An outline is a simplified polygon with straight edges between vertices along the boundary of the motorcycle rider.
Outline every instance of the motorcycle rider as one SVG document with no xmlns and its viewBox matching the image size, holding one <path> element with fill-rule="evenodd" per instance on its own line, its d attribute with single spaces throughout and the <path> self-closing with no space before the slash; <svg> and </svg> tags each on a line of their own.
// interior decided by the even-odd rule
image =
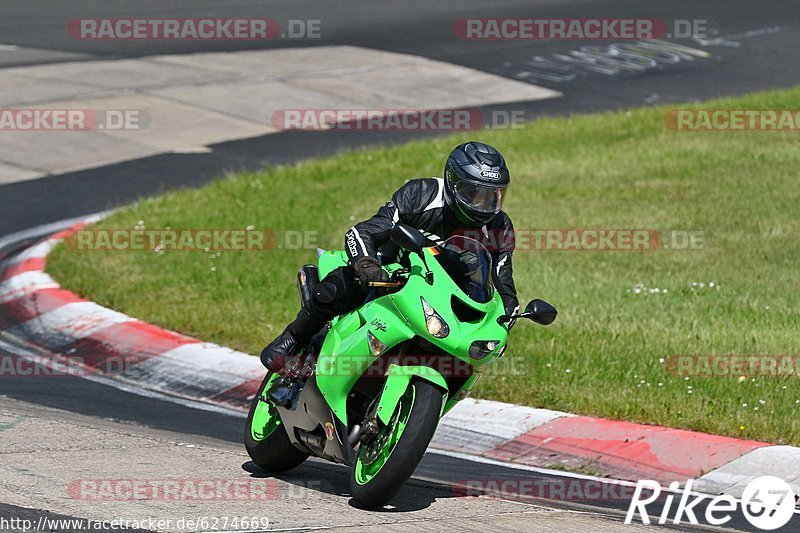
<svg viewBox="0 0 800 533">
<path fill-rule="evenodd" d="M 389 281 L 389 276 L 381 266 L 381 259 L 387 264 L 393 261 L 398 251 L 389 238 L 394 223 L 401 222 L 422 231 L 430 240 L 441 241 L 458 234 L 481 234 L 495 244 L 487 246 L 491 253 L 494 267 L 493 281 L 503 301 L 506 314 L 513 315 L 518 309 L 511 259 L 514 248 L 513 227 L 511 220 L 501 208 L 504 195 L 510 183 L 509 172 L 503 157 L 498 150 L 486 144 L 471 141 L 455 147 L 447 158 L 443 178 L 414 179 L 405 183 L 373 217 L 350 228 L 346 233 L 345 248 L 350 264 L 334 270 L 316 285 L 311 298 L 285 330 L 261 352 L 261 362 L 270 370 L 277 372 L 283 368 L 287 358 L 297 354 L 330 319 L 357 308 L 364 302 L 370 282 Z"/>
</svg>

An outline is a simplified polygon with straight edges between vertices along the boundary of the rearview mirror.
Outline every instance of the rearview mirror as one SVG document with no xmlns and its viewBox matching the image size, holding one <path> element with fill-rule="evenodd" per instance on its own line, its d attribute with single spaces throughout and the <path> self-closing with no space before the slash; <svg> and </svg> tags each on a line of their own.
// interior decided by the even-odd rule
<svg viewBox="0 0 800 533">
<path fill-rule="evenodd" d="M 544 300 L 538 299 L 533 299 L 526 307 L 523 313 L 519 315 L 522 318 L 527 318 L 541 325 L 549 325 L 557 318 L 557 312 L 556 308 Z"/>
<path fill-rule="evenodd" d="M 390 238 L 393 243 L 402 248 L 417 253 L 421 253 L 426 242 L 425 236 L 418 230 L 410 226 L 400 223 L 396 223 L 392 229 L 390 234 Z"/>
</svg>

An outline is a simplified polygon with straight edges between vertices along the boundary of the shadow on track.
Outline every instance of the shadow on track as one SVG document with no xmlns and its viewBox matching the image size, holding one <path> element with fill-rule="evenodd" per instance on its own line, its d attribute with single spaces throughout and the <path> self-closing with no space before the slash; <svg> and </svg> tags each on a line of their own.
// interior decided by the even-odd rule
<svg viewBox="0 0 800 533">
<path fill-rule="evenodd" d="M 303 489 L 310 489 L 341 497 L 350 497 L 350 470 L 346 467 L 320 461 L 309 461 L 286 473 L 272 475 L 266 472 L 250 460 L 242 464 L 242 469 L 249 473 L 253 478 L 271 478 L 294 485 Z M 373 512 L 398 513 L 418 511 L 427 508 L 438 499 L 458 497 L 452 487 L 442 484 L 419 480 L 411 478 L 389 504 L 379 508 L 369 510 Z M 350 498 L 348 503 L 352 508 L 362 509 L 354 499 Z"/>
</svg>

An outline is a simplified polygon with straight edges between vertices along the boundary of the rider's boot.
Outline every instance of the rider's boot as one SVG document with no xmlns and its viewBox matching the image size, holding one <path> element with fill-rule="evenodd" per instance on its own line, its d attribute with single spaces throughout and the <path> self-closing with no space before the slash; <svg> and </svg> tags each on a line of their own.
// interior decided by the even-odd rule
<svg viewBox="0 0 800 533">
<path fill-rule="evenodd" d="M 262 351 L 261 356 L 262 364 L 272 372 L 279 373 L 281 377 L 273 382 L 269 394 L 275 405 L 291 407 L 299 391 L 299 384 L 301 380 L 300 369 L 301 362 L 294 357 L 299 352 L 308 344 L 310 340 L 324 325 L 325 321 L 316 318 L 304 307 L 298 314 L 296 319 L 287 326 L 285 330 Z"/>
<path fill-rule="evenodd" d="M 286 327 L 284 331 L 263 350 L 260 357 L 263 365 L 272 372 L 280 372 L 284 367 L 288 358 L 297 354 L 324 325 L 326 321 L 313 316 L 305 306 L 298 314 L 295 320 Z"/>
</svg>

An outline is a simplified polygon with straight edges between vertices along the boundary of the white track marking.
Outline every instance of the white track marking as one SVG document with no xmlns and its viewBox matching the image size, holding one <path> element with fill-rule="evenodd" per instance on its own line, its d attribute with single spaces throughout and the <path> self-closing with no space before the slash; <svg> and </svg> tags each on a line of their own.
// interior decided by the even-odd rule
<svg viewBox="0 0 800 533">
<path fill-rule="evenodd" d="M 198 342 L 181 346 L 137 364 L 124 372 L 122 377 L 130 381 L 134 380 L 153 390 L 168 392 L 173 391 L 177 392 L 183 389 L 197 390 L 202 396 L 209 397 L 251 380 L 265 375 L 266 371 L 258 358 L 210 343 L 202 343 Z"/>
<path fill-rule="evenodd" d="M 75 302 L 66 304 L 14 326 L 8 330 L 9 334 L 16 337 L 27 337 L 55 339 L 59 345 L 63 346 L 90 336 L 96 332 L 115 324 L 133 321 L 134 319 L 126 315 L 103 307 L 93 302 Z"/>
<path fill-rule="evenodd" d="M 38 271 L 22 272 L 0 283 L 0 305 L 25 296 L 39 290 L 53 288 L 58 288 L 59 286 L 50 276 Z"/>
</svg>

